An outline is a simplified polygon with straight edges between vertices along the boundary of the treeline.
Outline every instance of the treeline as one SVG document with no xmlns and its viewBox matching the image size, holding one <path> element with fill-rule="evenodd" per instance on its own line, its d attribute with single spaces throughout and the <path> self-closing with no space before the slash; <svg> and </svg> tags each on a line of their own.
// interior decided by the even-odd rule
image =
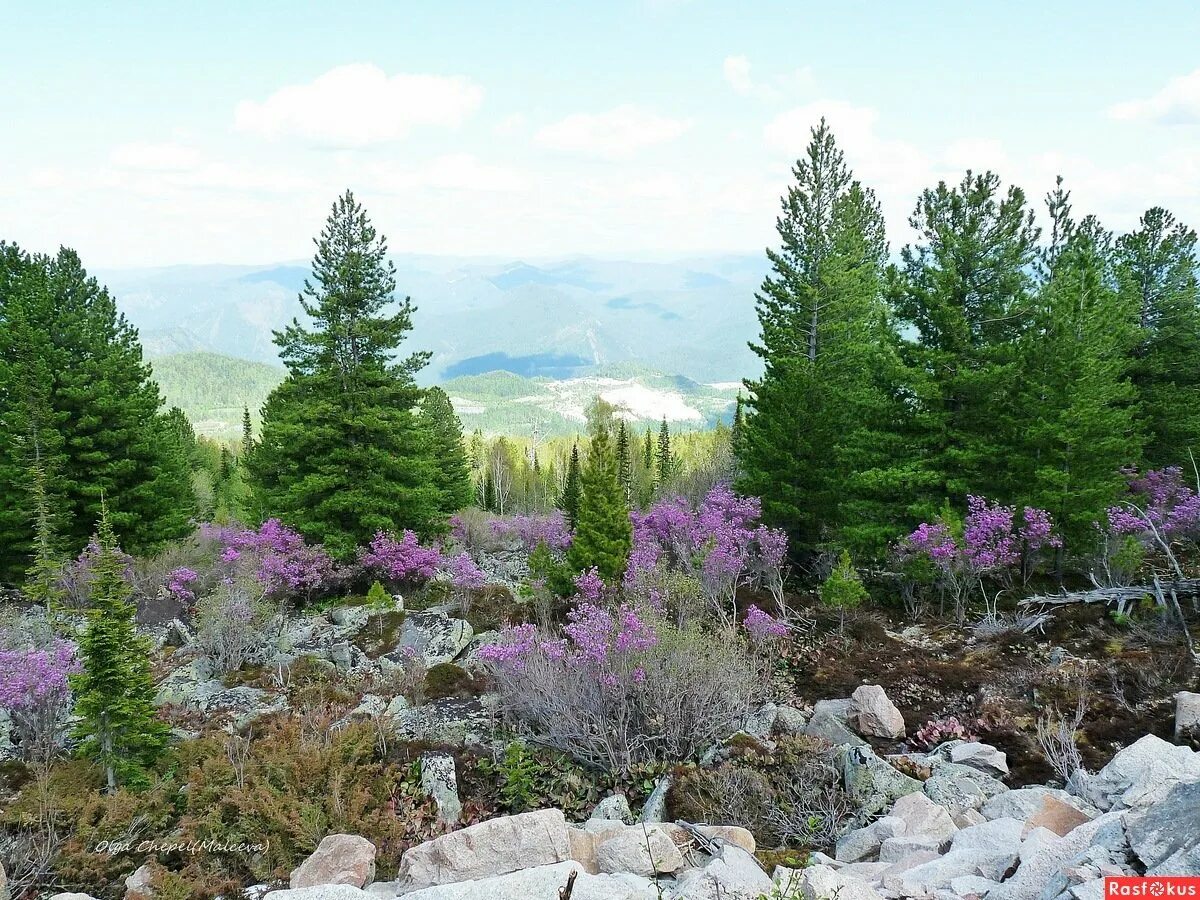
<svg viewBox="0 0 1200 900">
<path fill-rule="evenodd" d="M 737 444 L 742 489 L 762 498 L 766 517 L 787 529 L 795 547 L 807 553 L 840 545 L 866 557 L 878 555 L 907 528 L 947 506 L 962 510 L 968 493 L 1049 510 L 1066 539 L 1065 553 L 1084 553 L 1095 540 L 1094 525 L 1125 491 L 1124 467 L 1186 464 L 1200 442 L 1200 296 L 1197 289 L 1196 234 L 1160 207 L 1147 211 L 1134 232 L 1115 237 L 1092 216 L 1077 217 L 1062 181 L 1045 197 L 1044 229 L 1021 188 L 1003 187 L 997 174 L 968 172 L 958 184 L 942 183 L 921 193 L 909 222 L 919 237 L 890 265 L 880 207 L 872 191 L 855 179 L 824 121 L 794 171 L 777 223 L 780 246 L 767 252 L 773 267 L 756 298 L 762 334 L 754 349 L 764 362 L 764 375 L 748 384 L 747 417 Z"/>
</svg>

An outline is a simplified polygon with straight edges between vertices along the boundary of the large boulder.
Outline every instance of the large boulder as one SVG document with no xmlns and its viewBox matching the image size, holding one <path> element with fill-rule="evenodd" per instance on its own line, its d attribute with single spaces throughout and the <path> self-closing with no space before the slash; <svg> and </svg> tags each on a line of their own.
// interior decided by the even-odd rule
<svg viewBox="0 0 1200 900">
<path fill-rule="evenodd" d="M 922 789 L 935 802 L 948 808 L 954 815 L 969 810 L 978 810 L 991 798 L 1008 790 L 1006 785 L 976 768 L 947 761 L 937 757 L 929 757 L 933 775 L 924 781 Z"/>
<path fill-rule="evenodd" d="M 448 753 L 438 752 L 427 752 L 420 757 L 420 777 L 422 789 L 436 804 L 439 822 L 444 825 L 454 825 L 459 822 L 462 812 L 462 806 L 458 792 L 455 761 L 453 756 Z"/>
<path fill-rule="evenodd" d="M 351 885 L 342 885 L 320 885 L 295 889 L 286 889 L 270 891 L 263 896 L 263 900 L 378 900 L 378 896 Z"/>
<path fill-rule="evenodd" d="M 430 887 L 403 894 L 404 900 L 534 900 L 558 898 L 574 872 L 575 878 L 571 894 L 572 900 L 657 900 L 659 895 L 648 879 L 630 875 L 589 874 L 578 862 L 566 861 L 526 869 L 493 877 Z"/>
<path fill-rule="evenodd" d="M 885 875 L 883 881 L 884 887 L 904 897 L 924 897 L 933 895 L 936 891 L 948 888 L 954 879 L 966 876 L 975 876 L 994 881 L 1001 879 L 1018 859 L 1015 851 L 972 848 L 953 849 L 945 855 L 893 875 Z"/>
<path fill-rule="evenodd" d="M 1044 828 L 1037 828 L 1027 834 L 1019 852 L 1019 863 L 1016 873 L 988 894 L 988 900 L 1038 900 L 1051 884 L 1060 884 L 1060 889 L 1046 895 L 1053 897 L 1067 889 L 1068 882 L 1063 872 L 1077 866 L 1088 854 L 1121 855 L 1126 845 L 1126 841 L 1121 812 L 1109 812 L 1074 829 L 1065 836 L 1059 836 Z"/>
<path fill-rule="evenodd" d="M 845 745 L 866 745 L 865 741 L 851 730 L 848 721 L 852 699 L 842 699 L 818 701 L 815 705 L 813 714 L 804 728 L 804 734 L 823 739 L 836 746 Z"/>
<path fill-rule="evenodd" d="M 677 879 L 675 887 L 665 895 L 672 900 L 760 900 L 771 893 L 774 884 L 751 855 L 739 847 L 726 845 L 701 868 L 686 869 Z"/>
<path fill-rule="evenodd" d="M 826 900 L 831 897 L 840 900 L 881 900 L 881 895 L 865 882 L 842 874 L 837 870 L 825 865 L 814 865 L 801 870 L 787 870 L 780 866 L 776 871 L 774 881 L 781 897 L 808 900 Z"/>
<path fill-rule="evenodd" d="M 1200 738 L 1200 693 L 1182 691 L 1175 694 L 1175 740 L 1180 741 L 1193 738 Z"/>
<path fill-rule="evenodd" d="M 1045 828 L 1061 836 L 1065 836 L 1077 827 L 1091 820 L 1092 817 L 1075 806 L 1052 795 L 1045 795 L 1039 808 L 1028 818 L 1024 828 L 1025 833 L 1036 828 Z"/>
<path fill-rule="evenodd" d="M 564 862 L 571 859 L 571 846 L 565 818 L 559 809 L 545 809 L 486 821 L 441 836 L 408 849 L 401 859 L 397 880 L 409 890 L 497 876 L 524 869 Z"/>
<path fill-rule="evenodd" d="M 1041 808 L 1046 797 L 1051 797 L 1081 809 L 1085 804 L 1078 798 L 1061 789 L 1038 786 L 1031 786 L 1011 790 L 1000 793 L 988 800 L 979 810 L 986 819 L 1011 818 L 1026 821 Z"/>
<path fill-rule="evenodd" d="M 847 719 L 848 725 L 861 735 L 889 739 L 902 738 L 905 734 L 905 723 L 902 715 L 887 696 L 883 688 L 877 685 L 861 685 L 852 693 Z"/>
<path fill-rule="evenodd" d="M 451 617 L 438 609 L 407 613 L 402 628 L 396 653 L 403 654 L 416 654 L 427 668 L 438 664 L 452 661 L 466 648 L 473 636 L 472 626 L 465 620 Z"/>
<path fill-rule="evenodd" d="M 841 862 L 852 863 L 877 857 L 884 842 L 902 836 L 906 831 L 906 823 L 903 819 L 892 816 L 885 816 L 863 827 L 847 831 L 837 839 L 835 847 L 835 859 Z"/>
<path fill-rule="evenodd" d="M 155 896 L 155 866 L 150 863 L 145 863 L 124 880 L 125 888 L 124 900 L 152 900 Z"/>
<path fill-rule="evenodd" d="M 940 745 L 930 755 L 940 757 L 949 762 L 974 768 L 987 775 L 998 778 L 1009 774 L 1006 754 L 993 746 L 982 742 L 956 740 Z"/>
<path fill-rule="evenodd" d="M 643 806 L 640 822 L 651 823 L 663 822 L 666 818 L 666 811 L 667 797 L 673 782 L 673 777 L 668 773 L 658 778 L 652 791 Z"/>
<path fill-rule="evenodd" d="M 629 873 L 646 877 L 671 874 L 684 867 L 684 861 L 679 849 L 666 831 L 658 825 L 642 824 L 623 827 L 618 831 L 596 842 L 596 860 L 599 871 L 607 874 Z"/>
<path fill-rule="evenodd" d="M 332 834 L 324 837 L 314 852 L 291 873 L 289 885 L 292 889 L 329 885 L 348 885 L 361 888 L 374 879 L 376 848 L 369 840 L 360 836 L 344 834 Z"/>
<path fill-rule="evenodd" d="M 904 835 L 908 837 L 922 836 L 943 843 L 949 841 L 958 830 L 947 809 L 935 803 L 922 793 L 916 792 L 905 796 L 897 801 L 890 812 L 890 816 L 901 819 L 905 824 Z"/>
<path fill-rule="evenodd" d="M 1073 774 L 1067 789 L 1100 810 L 1149 807 L 1165 797 L 1175 784 L 1200 780 L 1200 753 L 1183 746 L 1177 746 L 1153 735 L 1147 735 L 1117 753 L 1095 776 L 1080 771 Z"/>
<path fill-rule="evenodd" d="M 1146 868 L 1147 874 L 1180 875 L 1200 875 L 1200 781 L 1184 784 L 1176 784 L 1164 798 L 1149 809 L 1145 814 L 1126 824 L 1131 848 Z"/>
<path fill-rule="evenodd" d="M 485 744 L 490 739 L 492 716 L 477 698 L 443 698 L 415 707 L 394 702 L 395 708 L 389 706 L 387 713 L 391 720 L 394 732 L 401 740 L 455 746 L 477 746 Z"/>
<path fill-rule="evenodd" d="M 988 821 L 981 824 L 963 828 L 956 832 L 951 841 L 951 850 L 968 849 L 1002 851 L 1009 854 L 1015 858 L 1019 851 L 1025 826 L 1019 819 L 1001 818 Z"/>
<path fill-rule="evenodd" d="M 842 774 L 845 788 L 860 810 L 860 815 L 865 819 L 884 811 L 893 803 L 906 795 L 918 792 L 923 788 L 921 782 L 899 771 L 880 757 L 867 745 L 848 747 L 842 755 Z"/>
<path fill-rule="evenodd" d="M 616 793 L 602 799 L 591 812 L 589 818 L 593 820 L 606 820 L 617 821 L 627 824 L 633 824 L 635 820 L 627 798 L 624 793 Z"/>
</svg>

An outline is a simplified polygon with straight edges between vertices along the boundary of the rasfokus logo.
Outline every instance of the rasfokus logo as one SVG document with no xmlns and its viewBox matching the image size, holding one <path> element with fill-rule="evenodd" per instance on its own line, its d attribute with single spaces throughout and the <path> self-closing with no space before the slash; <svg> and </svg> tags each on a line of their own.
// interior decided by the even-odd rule
<svg viewBox="0 0 1200 900">
<path fill-rule="evenodd" d="M 1109 898 L 1200 898 L 1200 877 L 1172 876 L 1149 876 L 1141 877 L 1105 877 L 1104 882 L 1104 897 Z"/>
</svg>

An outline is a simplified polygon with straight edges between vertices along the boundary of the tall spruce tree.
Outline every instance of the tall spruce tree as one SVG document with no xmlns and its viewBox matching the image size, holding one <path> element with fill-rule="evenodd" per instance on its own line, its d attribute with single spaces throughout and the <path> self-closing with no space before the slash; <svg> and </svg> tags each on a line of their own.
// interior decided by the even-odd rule
<svg viewBox="0 0 1200 900">
<path fill-rule="evenodd" d="M 573 530 L 577 527 L 581 492 L 581 468 L 578 442 L 572 446 L 567 469 L 559 499 L 558 506 L 563 512 L 568 526 Z"/>
<path fill-rule="evenodd" d="M 741 488 L 763 498 L 764 518 L 787 530 L 796 549 L 809 550 L 833 538 L 858 549 L 879 549 L 896 530 L 896 514 L 885 502 L 901 492 L 904 480 L 894 466 L 901 453 L 888 454 L 899 406 L 894 398 L 897 367 L 895 339 L 882 294 L 882 272 L 887 250 L 879 204 L 853 177 L 829 127 L 822 121 L 813 131 L 805 157 L 798 161 L 776 225 L 781 247 L 767 251 L 772 270 L 756 297 L 761 339 L 751 347 L 764 361 L 764 376 L 749 383 L 748 414 L 736 424 Z"/>
<path fill-rule="evenodd" d="M 146 771 L 165 749 L 168 727 L 156 718 L 155 693 L 149 662 L 151 652 L 147 640 L 136 632 L 131 590 L 124 577 L 125 561 L 117 546 L 103 501 L 95 543 L 99 553 L 93 567 L 86 627 L 79 643 L 82 672 L 69 678 L 76 697 L 75 713 L 79 720 L 74 733 L 81 742 L 80 752 L 98 763 L 104 770 L 108 791 L 113 792 L 119 784 L 137 785 L 146 781 Z"/>
<path fill-rule="evenodd" d="M 625 495 L 627 504 L 632 503 L 633 489 L 633 458 L 628 429 L 625 421 L 622 417 L 618 425 L 617 432 L 616 451 L 618 471 L 618 477 Z"/>
<path fill-rule="evenodd" d="M 1190 452 L 1200 457 L 1200 288 L 1197 276 L 1197 235 L 1163 208 L 1152 208 L 1142 216 L 1137 230 L 1117 240 L 1118 270 L 1123 289 L 1133 298 L 1140 334 L 1133 351 L 1132 377 L 1141 407 L 1140 424 L 1149 439 L 1145 451 L 1147 464 L 1158 466 L 1185 464 Z"/>
<path fill-rule="evenodd" d="M 632 525 L 623 489 L 620 483 L 617 460 L 607 429 L 599 429 L 592 437 L 586 461 L 581 475 L 579 505 L 573 542 L 568 554 L 568 562 L 575 571 L 581 572 L 594 567 L 604 579 L 612 581 L 624 573 L 632 545 Z"/>
<path fill-rule="evenodd" d="M 435 483 L 440 493 L 440 510 L 447 515 L 458 511 L 471 504 L 475 493 L 461 423 L 454 410 L 449 397 L 443 389 L 435 386 L 427 389 L 421 402 L 421 423 L 427 437 L 429 450 L 435 465 Z"/>
<path fill-rule="evenodd" d="M 1020 378 L 1018 342 L 1032 315 L 1038 232 L 1022 191 L 1014 186 L 1002 192 L 998 175 L 967 173 L 957 186 L 939 185 L 922 193 L 910 222 L 921 238 L 917 244 L 903 248 L 901 265 L 890 272 L 889 294 L 902 321 L 916 332 L 917 339 L 903 343 L 915 400 L 922 446 L 915 456 L 922 466 L 925 489 L 924 513 L 934 514 L 946 500 L 962 504 L 968 491 L 1010 502 L 1021 490 L 1010 462 L 1020 440 L 1019 410 L 1013 401 Z"/>
<path fill-rule="evenodd" d="M 1058 188 L 1047 197 L 1052 239 L 1042 256 L 1045 276 L 1036 297 L 1030 329 L 1021 337 L 1018 397 L 1021 444 L 1007 462 L 1022 488 L 1017 500 L 1050 511 L 1065 541 L 1064 552 L 1090 549 L 1096 521 L 1103 521 L 1105 509 L 1117 503 L 1127 484 L 1120 471 L 1140 459 L 1140 440 L 1134 419 L 1134 391 L 1128 376 L 1130 350 L 1136 338 L 1136 309 L 1129 294 L 1120 292 L 1114 272 L 1111 236 L 1091 216 L 1078 223 L 1072 221 L 1069 193 L 1062 189 L 1060 178 Z"/>
<path fill-rule="evenodd" d="M 338 199 L 316 243 L 311 282 L 307 280 L 299 302 L 313 324 L 309 328 L 296 321 L 274 335 L 289 376 L 270 395 L 263 409 L 260 439 L 249 460 L 259 504 L 313 540 L 323 542 L 336 557 L 348 558 L 378 530 L 398 531 L 408 528 L 426 535 L 442 530 L 445 522 L 432 459 L 413 410 L 421 398 L 412 376 L 427 362 L 428 353 L 415 353 L 397 362 L 395 355 L 412 326 L 413 305 L 408 297 L 396 304 L 395 266 L 386 259 L 388 247 L 350 191 Z"/>
<path fill-rule="evenodd" d="M 656 483 L 660 490 L 666 490 L 674 473 L 675 463 L 671 447 L 671 439 L 670 430 L 665 415 L 661 422 L 658 436 L 656 458 Z"/>
</svg>

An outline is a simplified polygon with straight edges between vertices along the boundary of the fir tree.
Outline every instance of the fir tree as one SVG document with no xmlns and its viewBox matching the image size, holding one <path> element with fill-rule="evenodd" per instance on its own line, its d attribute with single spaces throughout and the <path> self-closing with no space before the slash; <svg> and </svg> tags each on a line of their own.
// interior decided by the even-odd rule
<svg viewBox="0 0 1200 900">
<path fill-rule="evenodd" d="M 437 386 L 427 389 L 421 403 L 421 423 L 428 439 L 429 451 L 436 466 L 435 483 L 441 495 L 440 509 L 447 515 L 458 511 L 471 504 L 474 492 L 461 424 L 445 391 Z"/>
<path fill-rule="evenodd" d="M 657 444 L 656 464 L 657 468 L 657 484 L 661 490 L 666 490 L 671 480 L 675 469 L 674 458 L 672 454 L 670 430 L 667 421 L 664 415 L 660 426 Z"/>
<path fill-rule="evenodd" d="M 103 503 L 95 542 L 99 553 L 92 572 L 87 624 L 79 644 L 82 672 L 69 678 L 76 697 L 75 714 L 80 718 L 74 734 L 81 741 L 80 752 L 98 763 L 104 770 L 108 791 L 113 792 L 119 784 L 144 784 L 147 770 L 155 762 L 165 747 L 168 728 L 155 717 L 155 694 L 149 663 L 150 647 L 135 629 L 131 590 L 124 577 L 124 564 Z"/>
<path fill-rule="evenodd" d="M 573 541 L 568 554 L 568 562 L 577 573 L 594 567 L 605 580 L 614 580 L 624 573 L 632 544 L 632 526 L 627 505 L 619 478 L 617 460 L 606 429 L 599 429 L 592 438 L 586 462 L 580 478 L 579 504 Z"/>
<path fill-rule="evenodd" d="M 54 527 L 54 515 L 50 508 L 50 499 L 46 488 L 47 480 L 44 468 L 36 461 L 31 475 L 32 497 L 35 509 L 33 555 L 33 560 L 27 571 L 25 594 L 33 601 L 41 604 L 52 614 L 56 612 L 56 606 L 63 596 L 63 591 L 59 584 L 64 559 L 57 547 L 57 537 Z"/>
<path fill-rule="evenodd" d="M 903 248 L 901 266 L 891 272 L 889 292 L 900 317 L 918 336 L 903 345 L 912 384 L 922 445 L 914 456 L 922 464 L 926 495 L 923 513 L 932 514 L 947 498 L 960 503 L 969 491 L 1009 502 L 1020 490 L 1009 462 L 1020 437 L 1019 411 L 1012 401 L 1019 381 L 1018 341 L 1030 320 L 1038 232 L 1022 191 L 1014 186 L 1001 193 L 999 177 L 990 172 L 979 175 L 969 173 L 953 188 L 943 183 L 922 193 L 911 221 L 921 238 L 917 244 Z"/>
<path fill-rule="evenodd" d="M 1131 296 L 1140 331 L 1139 339 L 1134 348 L 1131 375 L 1141 407 L 1140 426 L 1147 435 L 1146 462 L 1151 466 L 1178 465 L 1187 461 L 1189 451 L 1200 456 L 1200 289 L 1197 278 L 1197 235 L 1162 208 L 1152 208 L 1142 216 L 1137 230 L 1117 240 L 1118 272 L 1124 291 Z"/>
<path fill-rule="evenodd" d="M 581 470 L 578 443 L 574 443 L 572 449 L 562 490 L 559 499 L 558 506 L 563 512 L 569 528 L 573 530 L 577 528 L 581 491 Z"/>
<path fill-rule="evenodd" d="M 252 423 L 250 413 L 248 406 L 243 406 L 241 444 L 240 449 L 241 459 L 244 461 L 249 459 L 254 448 L 254 444 Z"/>
<path fill-rule="evenodd" d="M 1111 237 L 1090 217 L 1077 224 L 1072 220 L 1068 193 L 1061 188 L 1061 178 L 1057 189 L 1048 196 L 1052 239 L 1044 255 L 1046 278 L 1037 295 L 1031 329 L 1021 338 L 1019 399 L 1022 444 L 1007 463 L 1017 475 L 1022 503 L 1049 510 L 1068 550 L 1089 546 L 1094 536 L 1094 523 L 1104 519 L 1105 509 L 1116 504 L 1127 486 L 1120 469 L 1138 462 L 1141 442 L 1134 421 L 1134 391 L 1128 377 L 1129 351 L 1135 341 L 1135 310 L 1130 298 L 1119 291 L 1112 267 Z"/>
<path fill-rule="evenodd" d="M 387 245 L 349 191 L 337 200 L 316 244 L 312 280 L 306 282 L 299 302 L 314 324 L 310 330 L 296 320 L 274 336 L 289 376 L 269 397 L 263 409 L 260 440 L 248 459 L 260 507 L 301 531 L 307 538 L 324 543 L 337 558 L 348 558 L 377 531 L 414 530 L 427 536 L 445 527 L 434 465 L 413 411 L 421 396 L 412 375 L 426 363 L 429 354 L 417 353 L 397 362 L 395 355 L 412 326 L 413 307 L 409 298 L 396 305 L 394 265 L 387 261 Z"/>
<path fill-rule="evenodd" d="M 626 498 L 626 504 L 632 503 L 633 491 L 633 460 L 628 431 L 626 421 L 622 418 L 619 423 L 617 432 L 616 453 L 618 469 L 618 477 Z"/>
<path fill-rule="evenodd" d="M 647 426 L 644 434 L 643 449 L 643 468 L 648 472 L 653 472 L 655 465 L 655 454 L 653 436 L 652 430 Z"/>
</svg>

